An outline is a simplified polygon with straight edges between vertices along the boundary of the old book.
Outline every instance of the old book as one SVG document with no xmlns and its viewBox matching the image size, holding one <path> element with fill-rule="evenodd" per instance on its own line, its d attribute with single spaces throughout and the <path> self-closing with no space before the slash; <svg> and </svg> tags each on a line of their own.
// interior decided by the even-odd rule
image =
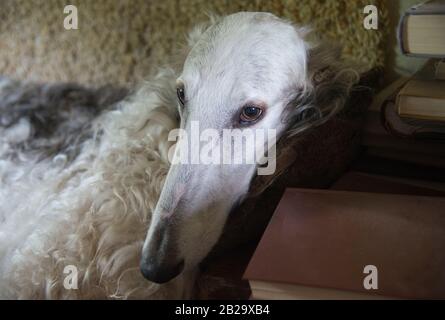
<svg viewBox="0 0 445 320">
<path fill-rule="evenodd" d="M 426 80 L 412 79 L 399 91 L 396 102 L 398 114 L 402 117 L 438 121 L 445 121 L 445 81 L 435 80 Z"/>
<path fill-rule="evenodd" d="M 402 99 L 403 89 L 408 90 L 407 83 L 412 83 L 413 80 L 424 83 L 435 81 L 435 74 L 439 61 L 434 59 L 429 59 L 421 69 L 411 78 L 401 78 L 390 85 L 379 93 L 374 100 L 372 107 L 368 112 L 364 133 L 364 144 L 368 146 L 382 148 L 390 148 L 396 150 L 410 151 L 429 154 L 434 153 L 436 149 L 442 154 L 441 150 L 445 150 L 443 143 L 445 140 L 445 125 L 443 121 L 439 119 L 428 120 L 411 117 L 401 117 L 398 112 L 397 101 L 407 98 L 405 93 Z M 418 108 L 423 113 L 422 105 Z"/>
<path fill-rule="evenodd" d="M 374 298 L 441 299 L 445 298 L 445 198 L 441 197 L 415 196 L 327 190 L 287 189 L 274 214 L 247 268 L 244 277 L 249 280 L 253 298 L 270 299 L 351 299 Z M 377 273 L 377 285 L 370 289 L 366 284 L 369 268 L 373 267 Z"/>
<path fill-rule="evenodd" d="M 435 120 L 426 120 L 411 118 L 402 118 L 397 112 L 397 105 L 391 101 L 387 101 L 382 107 L 382 117 L 383 115 L 382 123 L 386 130 L 392 135 L 404 138 L 420 139 L 426 141 L 445 141 L 445 126 L 444 122 L 438 118 Z"/>
<path fill-rule="evenodd" d="M 399 41 L 402 52 L 409 55 L 437 57 L 441 58 L 445 57 L 445 0 L 434 0 L 420 4 L 409 9 L 403 16 L 399 25 Z"/>
</svg>

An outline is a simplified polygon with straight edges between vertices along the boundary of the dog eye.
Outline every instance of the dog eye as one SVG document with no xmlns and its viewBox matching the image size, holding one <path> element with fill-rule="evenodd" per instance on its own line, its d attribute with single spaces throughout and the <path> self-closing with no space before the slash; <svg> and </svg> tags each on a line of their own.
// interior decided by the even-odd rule
<svg viewBox="0 0 445 320">
<path fill-rule="evenodd" d="M 261 108 L 254 106 L 249 105 L 244 107 L 240 115 L 240 123 L 243 124 L 248 124 L 258 120 L 261 116 L 263 112 Z"/>
<path fill-rule="evenodd" d="M 184 86 L 183 88 L 182 86 L 177 88 L 177 96 L 182 106 L 183 105 L 184 107 L 185 101 L 185 93 Z"/>
</svg>

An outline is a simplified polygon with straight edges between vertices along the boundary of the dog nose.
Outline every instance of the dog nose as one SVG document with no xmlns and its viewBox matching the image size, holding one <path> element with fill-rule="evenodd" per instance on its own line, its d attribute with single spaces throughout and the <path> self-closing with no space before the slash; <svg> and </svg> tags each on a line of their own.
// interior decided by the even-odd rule
<svg viewBox="0 0 445 320">
<path fill-rule="evenodd" d="M 141 272 L 146 279 L 153 282 L 160 284 L 165 283 L 171 280 L 177 276 L 183 271 L 184 267 L 184 260 L 181 260 L 179 263 L 170 265 L 157 265 L 149 263 L 142 261 L 140 267 Z"/>
</svg>

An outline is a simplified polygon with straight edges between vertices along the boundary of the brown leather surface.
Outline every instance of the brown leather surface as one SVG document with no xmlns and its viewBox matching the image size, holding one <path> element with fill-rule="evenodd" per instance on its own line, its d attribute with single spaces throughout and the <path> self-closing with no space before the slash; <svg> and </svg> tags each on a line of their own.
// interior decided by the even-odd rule
<svg viewBox="0 0 445 320">
<path fill-rule="evenodd" d="M 445 198 L 437 197 L 395 195 L 342 191 L 297 189 L 287 189 L 245 273 L 245 278 L 252 280 L 263 280 L 370 293 L 363 286 L 364 275 L 363 270 L 366 265 L 375 265 L 378 269 L 378 289 L 372 293 L 403 298 L 445 298 Z"/>
</svg>

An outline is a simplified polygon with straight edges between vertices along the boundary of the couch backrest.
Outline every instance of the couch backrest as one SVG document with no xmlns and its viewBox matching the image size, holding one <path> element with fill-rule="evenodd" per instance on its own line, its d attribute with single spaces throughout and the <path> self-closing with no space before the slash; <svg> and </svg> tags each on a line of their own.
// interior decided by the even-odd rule
<svg viewBox="0 0 445 320">
<path fill-rule="evenodd" d="M 74 81 L 92 85 L 101 85 L 106 83 L 129 84 L 139 81 L 167 61 L 166 59 L 180 42 L 184 42 L 184 36 L 193 25 L 206 19 L 206 12 L 225 14 L 240 11 L 268 11 L 302 24 L 310 24 L 324 37 L 342 43 L 345 56 L 357 60 L 368 68 L 384 64 L 385 54 L 385 39 L 387 19 L 385 0 L 306 0 L 299 1 L 273 0 L 233 0 L 229 1 L 187 0 L 134 0 L 130 1 L 110 0 L 74 0 L 68 2 L 77 6 L 79 19 L 79 30 L 64 30 L 63 23 L 65 16 L 63 10 L 67 2 L 62 0 L 2 0 L 0 4 L 0 74 L 16 78 L 43 81 Z M 367 30 L 363 27 L 364 7 L 371 3 L 376 4 L 380 11 L 379 30 Z"/>
</svg>

